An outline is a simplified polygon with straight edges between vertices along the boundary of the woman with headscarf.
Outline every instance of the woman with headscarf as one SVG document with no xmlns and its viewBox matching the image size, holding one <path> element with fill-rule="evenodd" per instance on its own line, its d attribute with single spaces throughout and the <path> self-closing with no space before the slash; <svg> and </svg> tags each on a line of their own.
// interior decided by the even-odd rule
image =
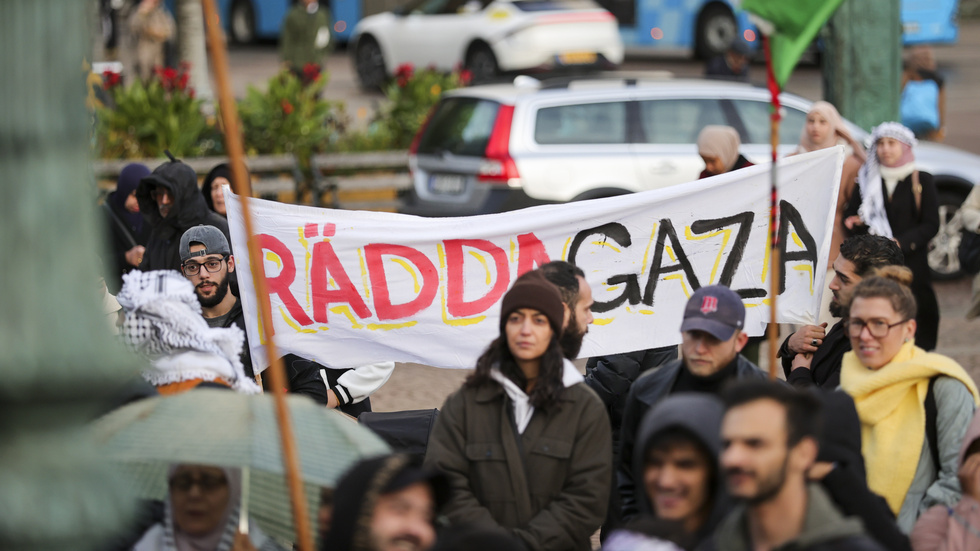
<svg viewBox="0 0 980 551">
<path fill-rule="evenodd" d="M 150 231 L 149 225 L 144 223 L 135 194 L 136 188 L 142 178 L 150 174 L 150 170 L 144 165 L 137 163 L 132 163 L 125 166 L 118 176 L 116 189 L 109 194 L 103 206 L 110 242 L 109 254 L 105 274 L 106 285 L 111 293 L 117 293 L 121 286 L 122 275 L 139 266 L 143 256 Z"/>
<path fill-rule="evenodd" d="M 209 209 L 222 216 L 227 218 L 227 213 L 224 200 L 223 185 L 230 185 L 231 181 L 231 171 L 228 163 L 222 163 L 212 168 L 206 176 L 202 185 L 201 192 Z"/>
<path fill-rule="evenodd" d="M 250 519 L 248 535 L 238 532 L 241 503 L 241 470 L 211 466 L 182 464 L 173 466 L 168 471 L 168 492 L 164 505 L 164 519 L 150 527 L 132 549 L 136 551 L 286 551 L 280 545 L 263 533 L 255 522 Z"/>
<path fill-rule="evenodd" d="M 814 102 L 807 114 L 805 126 L 801 133 L 800 142 L 794 154 L 805 153 L 839 145 L 844 145 L 846 155 L 841 176 L 828 268 L 830 267 L 838 254 L 840 246 L 847 234 L 843 222 L 845 209 L 853 194 L 858 171 L 865 161 L 864 149 L 850 134 L 839 113 L 833 105 L 825 101 Z M 829 277 L 833 278 L 833 273 L 830 269 Z"/>
<path fill-rule="evenodd" d="M 697 143 L 699 153 L 705 164 L 705 168 L 698 178 L 705 178 L 754 165 L 739 153 L 740 139 L 737 131 L 733 127 L 718 125 L 710 125 L 703 128 L 698 137 Z"/>
<path fill-rule="evenodd" d="M 899 266 L 887 266 L 858 283 L 845 301 L 845 329 L 853 349 L 843 356 L 840 387 L 853 398 L 861 423 L 861 442 L 869 489 L 885 498 L 903 532 L 909 533 L 920 515 L 934 505 L 954 506 L 962 495 L 957 476 L 957 454 L 980 397 L 972 379 L 961 366 L 948 357 L 925 351 L 917 346 L 916 302 L 908 285 L 912 276 L 909 269 Z"/>
<path fill-rule="evenodd" d="M 430 435 L 425 464 L 445 472 L 451 484 L 451 496 L 444 510 L 452 526 L 472 523 L 500 528 L 523 541 L 527 548 L 539 551 L 591 550 L 590 538 L 604 520 L 612 475 L 612 450 L 608 416 L 601 400 L 586 385 L 576 366 L 563 357 L 559 340 L 567 313 L 558 290 L 537 271 L 518 280 L 503 298 L 498 336 L 478 359 L 475 371 L 460 389 L 448 397 Z"/>
<path fill-rule="evenodd" d="M 847 210 L 846 227 L 855 232 L 868 232 L 893 239 L 900 246 L 905 258 L 905 264 L 913 273 L 912 290 L 918 307 L 916 339 L 918 346 L 926 350 L 933 350 L 937 343 L 940 314 L 937 298 L 932 286 L 927 254 L 929 242 L 939 229 L 938 195 L 931 174 L 916 170 L 913 148 L 917 142 L 911 130 L 896 122 L 885 122 L 874 129 L 868 159 L 859 171 L 860 194 L 856 195 Z"/>
</svg>

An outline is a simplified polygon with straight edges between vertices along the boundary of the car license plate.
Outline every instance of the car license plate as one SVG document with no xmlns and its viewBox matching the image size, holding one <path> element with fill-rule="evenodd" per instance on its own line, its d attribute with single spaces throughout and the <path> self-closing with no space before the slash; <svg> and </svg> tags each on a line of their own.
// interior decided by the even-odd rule
<svg viewBox="0 0 980 551">
<path fill-rule="evenodd" d="M 450 195 L 457 195 L 462 194 L 465 188 L 465 178 L 463 175 L 451 174 L 437 174 L 431 176 L 429 180 L 429 189 L 433 194 Z"/>
<path fill-rule="evenodd" d="M 594 52 L 572 52 L 559 55 L 559 60 L 562 65 L 574 65 L 591 64 L 596 62 L 597 56 Z"/>
</svg>

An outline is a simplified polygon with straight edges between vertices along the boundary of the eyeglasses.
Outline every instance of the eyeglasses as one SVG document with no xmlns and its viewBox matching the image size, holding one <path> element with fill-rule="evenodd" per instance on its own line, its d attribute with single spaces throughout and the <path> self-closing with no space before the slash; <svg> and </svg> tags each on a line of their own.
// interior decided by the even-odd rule
<svg viewBox="0 0 980 551">
<path fill-rule="evenodd" d="M 851 318 L 846 321 L 846 327 L 848 334 L 851 338 L 859 338 L 863 330 L 867 328 L 871 336 L 875 338 L 884 338 L 889 333 L 890 329 L 897 326 L 910 321 L 910 318 L 891 324 L 884 319 L 872 319 L 867 321 L 855 318 Z"/>
<path fill-rule="evenodd" d="M 202 267 L 209 273 L 216 273 L 220 270 L 222 262 L 228 259 L 230 255 L 224 255 L 219 259 L 209 259 L 203 263 L 187 262 L 181 265 L 182 272 L 188 276 L 194 276 L 199 274 Z"/>
<path fill-rule="evenodd" d="M 169 480 L 169 487 L 172 492 L 189 492 L 192 487 L 196 485 L 204 492 L 211 492 L 219 489 L 227 485 L 228 481 L 224 475 L 217 475 L 204 473 L 197 476 L 191 473 L 183 473 L 175 476 Z"/>
</svg>

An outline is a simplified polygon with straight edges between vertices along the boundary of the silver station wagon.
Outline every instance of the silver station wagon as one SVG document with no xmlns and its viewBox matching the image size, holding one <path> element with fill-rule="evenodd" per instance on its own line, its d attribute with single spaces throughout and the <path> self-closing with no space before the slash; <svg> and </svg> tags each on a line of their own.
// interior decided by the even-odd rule
<svg viewBox="0 0 980 551">
<path fill-rule="evenodd" d="M 429 216 L 459 216 L 506 211 L 538 204 L 591 199 L 666 187 L 697 179 L 704 166 L 696 147 L 697 137 L 703 126 L 717 124 L 733 126 L 741 134 L 741 153 L 752 162 L 761 163 L 770 160 L 768 90 L 746 84 L 706 80 L 684 80 L 654 75 L 641 78 L 605 78 L 543 82 L 521 75 L 511 84 L 498 84 L 459 89 L 445 94 L 415 138 L 409 158 L 414 184 L 407 195 L 403 212 Z M 956 277 L 961 273 L 956 253 L 961 229 L 957 209 L 974 185 L 980 184 L 980 156 L 940 144 L 920 142 L 915 154 L 919 168 L 933 174 L 939 190 L 942 227 L 931 245 L 930 263 L 938 277 Z M 796 149 L 811 101 L 785 92 L 781 97 L 783 116 L 780 128 L 780 157 Z M 869 140 L 868 133 L 847 121 L 852 134 L 859 140 Z"/>
</svg>

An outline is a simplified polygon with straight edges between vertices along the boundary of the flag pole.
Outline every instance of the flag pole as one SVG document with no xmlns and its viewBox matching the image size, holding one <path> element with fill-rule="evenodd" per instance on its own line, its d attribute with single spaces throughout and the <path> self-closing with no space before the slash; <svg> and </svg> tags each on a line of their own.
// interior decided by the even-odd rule
<svg viewBox="0 0 980 551">
<path fill-rule="evenodd" d="M 244 163 L 244 150 L 238 124 L 236 105 L 230 88 L 227 58 L 221 30 L 220 19 L 213 0 L 202 0 L 207 32 L 207 36 L 218 93 L 220 111 L 224 127 L 224 135 L 232 172 L 232 187 L 240 199 L 248 245 L 250 263 L 264 336 L 269 367 L 268 371 L 273 393 L 282 447 L 284 465 L 295 524 L 298 548 L 302 551 L 314 551 L 312 536 L 293 429 L 284 394 L 286 383 L 282 361 L 278 356 L 274 342 L 272 318 L 266 301 L 262 300 L 268 293 L 262 261 L 261 250 L 255 235 L 249 201 L 251 189 Z"/>
<path fill-rule="evenodd" d="M 770 116 L 771 149 L 769 238 L 770 246 L 770 322 L 768 327 L 769 371 L 770 379 L 775 379 L 777 375 L 778 358 L 777 354 L 779 347 L 778 339 L 779 329 L 777 322 L 777 298 L 779 293 L 781 277 L 780 270 L 780 250 L 778 224 L 779 220 L 779 207 L 777 178 L 778 170 L 777 164 L 779 139 L 780 111 L 779 93 L 780 87 L 774 75 L 769 38 L 768 34 L 762 34 L 767 74 L 767 84 L 771 95 Z"/>
</svg>

